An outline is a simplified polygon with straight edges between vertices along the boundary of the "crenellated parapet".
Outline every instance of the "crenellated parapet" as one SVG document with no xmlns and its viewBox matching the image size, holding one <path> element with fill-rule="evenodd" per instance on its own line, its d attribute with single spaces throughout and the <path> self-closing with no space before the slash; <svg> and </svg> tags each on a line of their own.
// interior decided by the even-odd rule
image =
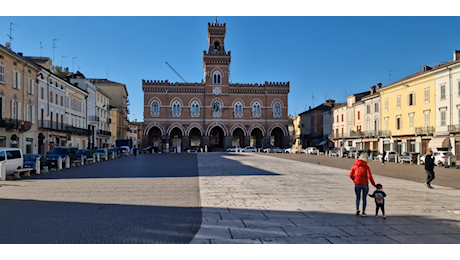
<svg viewBox="0 0 460 260">
<path fill-rule="evenodd" d="M 155 86 L 204 86 L 204 83 L 196 83 L 198 82 L 193 83 L 171 82 L 170 82 L 167 80 L 142 80 L 142 84 L 144 85 Z"/>
<path fill-rule="evenodd" d="M 224 28 L 226 27 L 226 23 L 209 23 L 208 21 L 208 27 L 215 27 Z"/>
<path fill-rule="evenodd" d="M 259 83 L 251 84 L 247 84 L 233 83 L 228 86 L 232 87 L 252 87 L 256 88 L 261 87 L 285 87 L 289 88 L 290 86 L 290 82 L 267 82 L 267 81 L 263 84 L 257 84 Z"/>
<path fill-rule="evenodd" d="M 170 85 L 169 81 L 167 80 L 144 80 L 143 78 L 142 83 L 144 85 Z"/>
<path fill-rule="evenodd" d="M 206 56 L 217 56 L 226 57 L 224 56 L 230 57 L 231 55 L 231 51 L 226 52 L 224 51 L 208 51 L 210 52 L 203 51 L 203 55 Z"/>
</svg>

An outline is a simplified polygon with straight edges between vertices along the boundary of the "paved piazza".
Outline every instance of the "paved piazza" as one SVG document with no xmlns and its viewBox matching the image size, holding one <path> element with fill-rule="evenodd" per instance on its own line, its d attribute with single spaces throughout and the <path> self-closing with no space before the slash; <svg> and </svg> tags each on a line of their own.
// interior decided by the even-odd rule
<svg viewBox="0 0 460 260">
<path fill-rule="evenodd" d="M 424 174 L 422 166 L 389 164 L 383 167 L 376 162 L 370 163 L 376 182 L 383 184 L 386 194 L 386 209 L 387 219 L 374 218 L 375 205 L 372 199 L 368 198 L 367 218 L 354 216 L 355 197 L 352 182 L 348 176 L 353 159 L 300 155 L 239 153 L 200 153 L 195 154 L 142 154 L 135 159 L 130 157 L 34 176 L 28 179 L 0 181 L 0 243 L 55 243 L 80 243 L 93 244 L 106 243 L 255 244 L 339 244 L 343 243 L 426 244 L 432 243 L 441 244 L 460 243 L 460 192 L 458 188 L 439 185 L 436 179 L 432 182 L 435 189 L 430 190 L 423 186 Z M 447 180 L 457 183 L 460 179 L 460 170 L 450 169 L 437 169 L 440 184 Z M 397 168 L 403 179 L 397 177 Z"/>
<path fill-rule="evenodd" d="M 439 186 L 433 181 L 435 189 L 429 190 L 422 183 L 374 174 L 375 181 L 382 184 L 387 195 L 385 208 L 387 219 L 375 218 L 375 205 L 372 198 L 368 198 L 367 217 L 355 217 L 355 199 L 353 183 L 348 176 L 350 170 L 324 166 L 325 160 L 353 165 L 353 159 L 317 157 L 313 155 L 284 155 L 234 154 L 213 154 L 199 155 L 200 189 L 203 221 L 200 229 L 191 243 L 232 244 L 288 243 L 305 244 L 355 243 L 360 244 L 399 244 L 428 244 L 432 243 L 443 244 L 460 243 L 460 191 L 454 188 Z M 422 165 L 387 165 L 392 168 L 397 167 L 421 176 L 421 182 L 424 178 Z M 320 164 L 302 162 L 302 156 L 314 161 L 323 160 Z M 381 165 L 373 161 L 370 166 L 376 168 Z M 289 156 L 297 160 L 276 158 Z M 458 172 L 460 176 L 460 170 L 444 169 Z M 460 177 L 456 178 L 457 183 Z"/>
</svg>

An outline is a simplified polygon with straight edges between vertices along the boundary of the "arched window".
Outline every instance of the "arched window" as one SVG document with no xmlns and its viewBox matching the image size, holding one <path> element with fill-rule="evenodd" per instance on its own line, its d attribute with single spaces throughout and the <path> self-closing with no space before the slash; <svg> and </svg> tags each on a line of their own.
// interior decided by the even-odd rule
<svg viewBox="0 0 460 260">
<path fill-rule="evenodd" d="M 281 117 L 282 113 L 281 108 L 281 104 L 278 102 L 276 102 L 273 107 L 273 117 Z"/>
<path fill-rule="evenodd" d="M 254 102 L 253 106 L 252 107 L 252 116 L 255 117 L 260 117 L 261 115 L 261 106 L 259 102 Z"/>
<path fill-rule="evenodd" d="M 235 103 L 234 108 L 234 117 L 242 117 L 243 115 L 243 107 L 242 103 L 238 101 L 238 102 Z"/>
<path fill-rule="evenodd" d="M 191 105 L 191 117 L 198 117 L 200 114 L 199 103 L 197 101 L 193 101 Z"/>
<path fill-rule="evenodd" d="M 180 117 L 181 115 L 181 106 L 179 102 L 180 101 L 175 101 L 172 106 L 172 116 L 175 117 Z"/>
<path fill-rule="evenodd" d="M 213 84 L 221 84 L 221 75 L 219 71 L 215 71 L 217 72 L 214 72 L 213 77 Z"/>
<path fill-rule="evenodd" d="M 151 105 L 151 109 L 150 113 L 152 117 L 153 116 L 158 117 L 160 113 L 159 103 L 157 101 L 153 101 Z"/>
</svg>

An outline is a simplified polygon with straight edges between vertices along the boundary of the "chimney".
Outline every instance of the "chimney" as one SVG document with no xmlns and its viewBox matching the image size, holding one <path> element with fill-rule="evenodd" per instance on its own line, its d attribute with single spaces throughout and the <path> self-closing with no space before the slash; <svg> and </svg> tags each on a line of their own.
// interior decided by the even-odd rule
<svg viewBox="0 0 460 260">
<path fill-rule="evenodd" d="M 431 70 L 432 68 L 428 66 L 423 66 L 422 71 L 425 72 Z"/>
<path fill-rule="evenodd" d="M 377 85 L 379 90 L 380 88 L 381 90 L 382 84 L 382 83 L 378 83 Z"/>
<path fill-rule="evenodd" d="M 18 52 L 18 55 L 23 56 L 23 53 L 22 52 Z"/>
<path fill-rule="evenodd" d="M 373 95 L 375 93 L 376 87 L 374 84 L 370 89 L 370 95 Z"/>
<path fill-rule="evenodd" d="M 454 53 L 453 60 L 457 60 L 460 59 L 460 50 L 454 50 Z"/>
</svg>

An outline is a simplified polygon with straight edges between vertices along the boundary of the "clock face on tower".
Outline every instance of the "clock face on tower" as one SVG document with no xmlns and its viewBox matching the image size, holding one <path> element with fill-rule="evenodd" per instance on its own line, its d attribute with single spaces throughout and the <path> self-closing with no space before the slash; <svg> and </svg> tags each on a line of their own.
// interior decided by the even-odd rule
<svg viewBox="0 0 460 260">
<path fill-rule="evenodd" d="M 214 87 L 213 89 L 213 93 L 216 95 L 220 95 L 221 93 L 221 88 L 219 87 Z"/>
</svg>

